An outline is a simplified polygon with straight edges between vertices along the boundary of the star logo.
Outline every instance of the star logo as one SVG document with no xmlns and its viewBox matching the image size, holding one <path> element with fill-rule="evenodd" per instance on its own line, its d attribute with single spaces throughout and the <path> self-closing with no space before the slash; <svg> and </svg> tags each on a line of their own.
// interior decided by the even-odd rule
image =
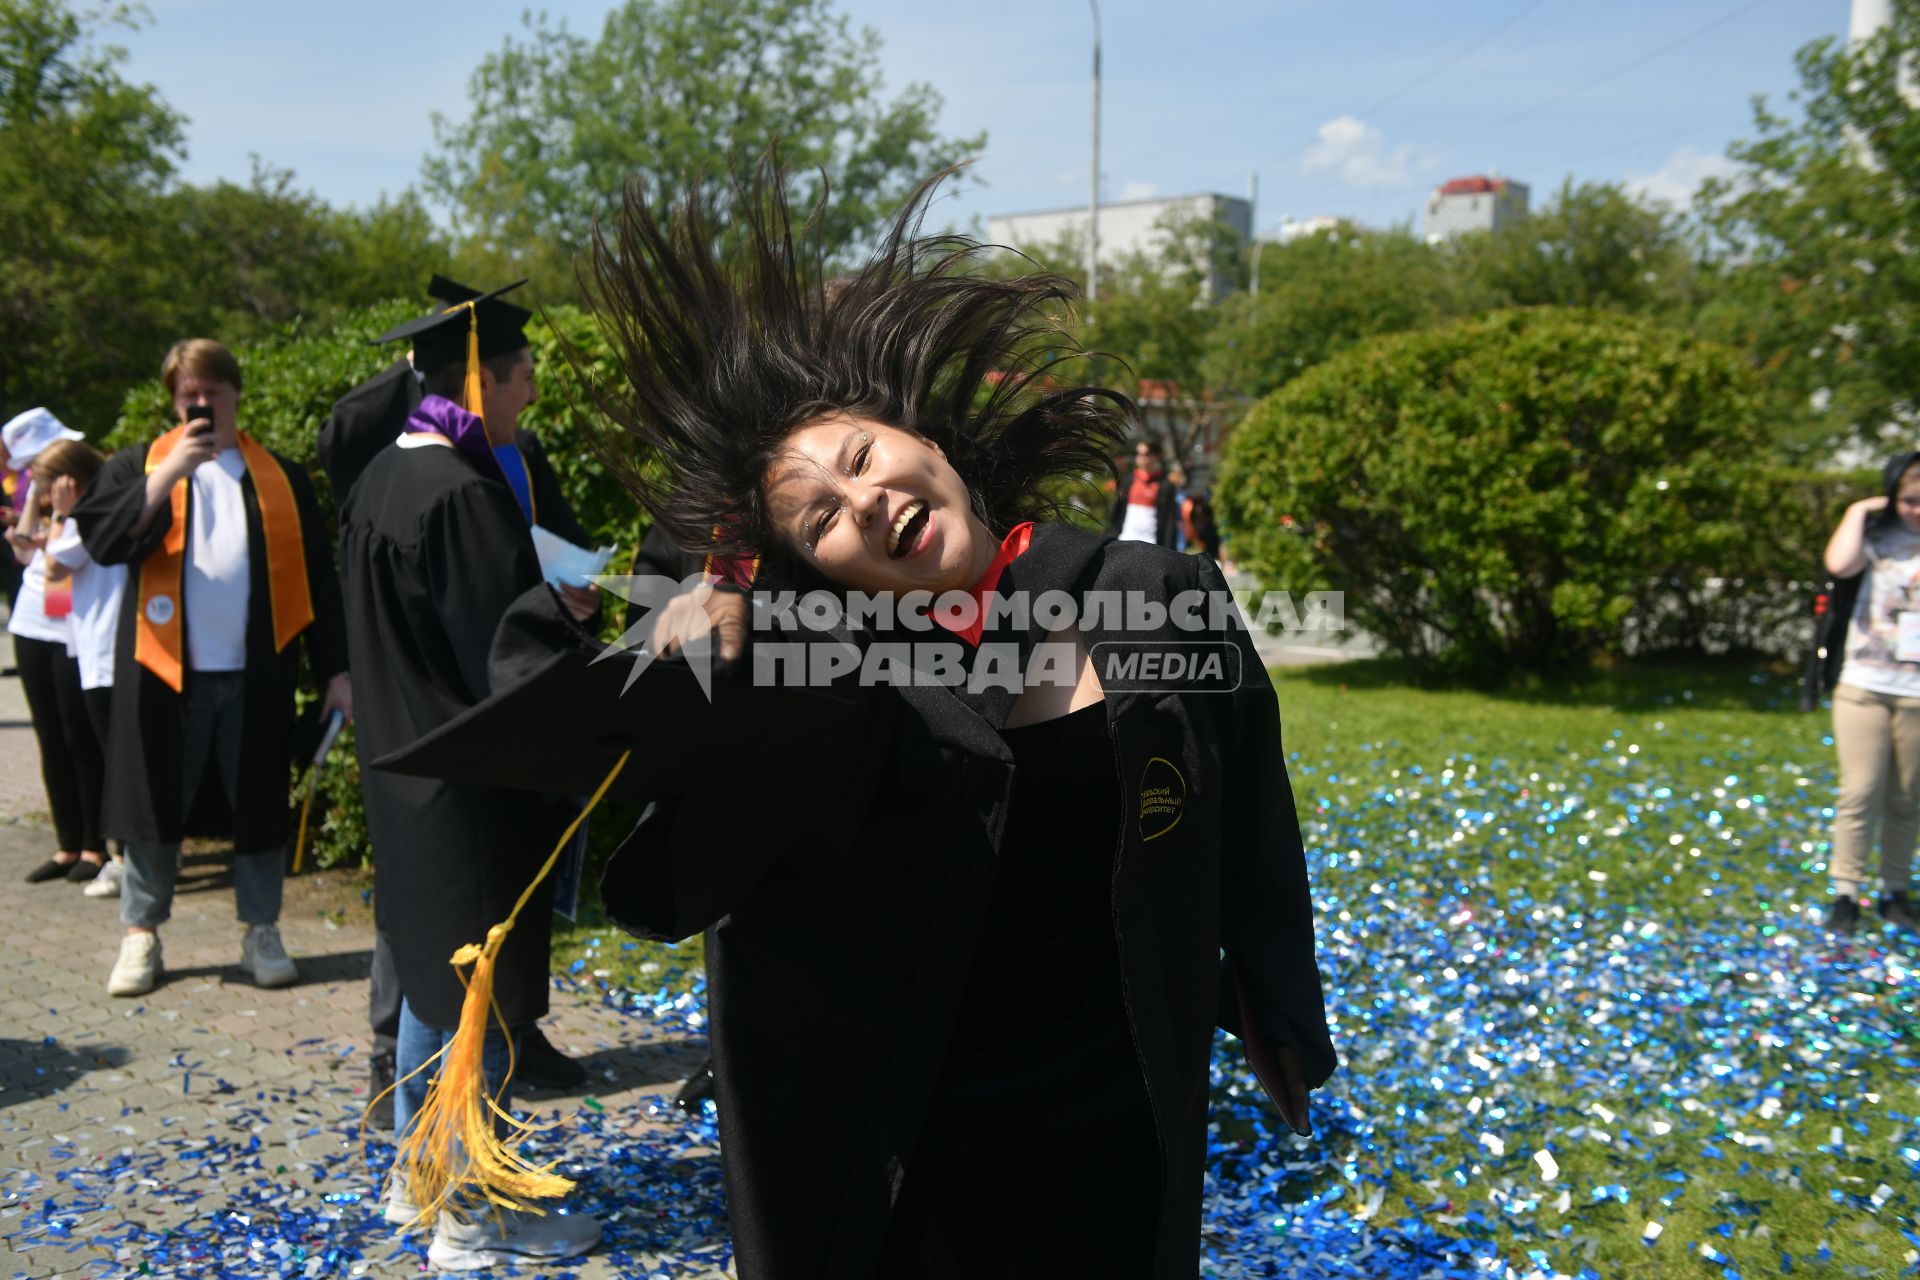
<svg viewBox="0 0 1920 1280">
<path fill-rule="evenodd" d="M 651 642 L 657 627 L 679 628 L 683 639 L 671 657 L 685 662 L 708 701 L 712 701 L 712 676 L 718 641 L 704 607 L 715 587 L 704 575 L 697 574 L 680 581 L 660 575 L 595 575 L 591 582 L 636 607 L 638 619 L 602 650 L 595 663 L 626 657 L 632 662 L 621 692 L 628 690 L 660 656 Z"/>
</svg>

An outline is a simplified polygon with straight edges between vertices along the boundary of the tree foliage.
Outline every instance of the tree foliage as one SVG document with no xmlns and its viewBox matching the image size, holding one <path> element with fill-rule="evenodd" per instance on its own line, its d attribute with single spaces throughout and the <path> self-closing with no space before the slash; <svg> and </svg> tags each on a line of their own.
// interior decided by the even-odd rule
<svg viewBox="0 0 1920 1280">
<path fill-rule="evenodd" d="M 1755 138 L 1730 147 L 1730 156 L 1743 167 L 1732 177 L 1711 183 L 1701 197 L 1704 214 L 1732 263 L 1724 295 L 1703 320 L 1703 327 L 1753 352 L 1771 382 L 1801 410 L 1798 430 L 1789 425 L 1788 440 L 1822 449 L 1849 438 L 1879 441 L 1891 423 L 1911 428 L 1916 416 L 1915 388 L 1920 385 L 1920 260 L 1912 251 L 1920 239 L 1920 109 L 1913 71 L 1920 56 L 1920 0 L 1895 0 L 1891 25 L 1853 51 L 1833 39 L 1814 40 L 1797 55 L 1801 86 L 1789 99 L 1797 110 L 1773 111 L 1763 99 L 1755 104 Z"/>
<path fill-rule="evenodd" d="M 1258 247 L 1259 289 L 1228 298 L 1208 338 L 1205 366 L 1207 384 L 1221 391 L 1257 399 L 1362 338 L 1420 327 L 1460 311 L 1459 288 L 1442 253 L 1404 230 L 1367 231 L 1343 224 L 1339 228 Z"/>
<path fill-rule="evenodd" d="M 1427 667 L 1488 675 L 1513 670 L 1549 671 L 1639 638 L 1658 645 L 1676 616 L 1695 623 L 1679 632 L 1694 645 L 1738 635 L 1747 602 L 1708 579 L 1762 579 L 1781 568 L 1781 554 L 1768 529 L 1779 496 L 1770 486 L 1752 376 L 1737 354 L 1640 319 L 1599 312 L 1543 308 L 1496 313 L 1426 330 L 1368 340 L 1312 369 L 1260 403 L 1230 440 L 1216 493 L 1237 561 L 1277 588 L 1344 591 L 1347 616 L 1401 655 Z M 1704 615 L 1716 608 L 1732 614 L 1711 623 Z M 1805 569 L 1789 554 L 1786 574 Z"/>
<path fill-rule="evenodd" d="M 597 39 L 588 40 L 542 14 L 526 16 L 524 39 L 509 38 L 475 70 L 470 81 L 471 111 L 464 121 L 435 116 L 436 153 L 424 166 L 426 187 L 451 206 L 456 228 L 467 238 L 466 259 L 493 276 L 531 275 L 544 298 L 577 297 L 572 259 L 629 180 L 639 179 L 655 193 L 677 196 L 696 180 L 711 197 L 777 142 L 800 208 L 823 199 L 827 244 L 859 245 L 919 182 L 981 149 L 986 137 L 946 138 L 935 132 L 941 97 L 928 85 L 914 84 L 884 100 L 879 39 L 871 30 L 853 31 L 827 0 L 626 0 L 608 15 Z"/>
<path fill-rule="evenodd" d="M 364 210 L 340 209 L 295 186 L 293 174 L 257 160 L 249 183 L 178 184 L 175 167 L 185 151 L 185 121 L 149 86 L 131 85 L 121 76 L 122 50 L 98 42 L 103 23 L 128 20 L 122 11 L 83 18 L 58 0 L 0 0 L 0 290 L 0 418 L 37 403 L 93 435 L 110 422 L 128 388 L 151 377 L 172 341 L 194 334 L 217 335 L 236 345 L 278 330 L 301 317 L 320 319 L 417 289 L 447 259 L 445 240 L 411 192 Z"/>
<path fill-rule="evenodd" d="M 1567 181 L 1547 204 L 1496 234 L 1462 236 L 1444 247 L 1470 294 L 1464 301 L 1476 309 L 1544 305 L 1615 310 L 1658 316 L 1684 324 L 1697 302 L 1696 246 L 1680 215 L 1660 205 L 1637 200 L 1616 184 Z"/>
<path fill-rule="evenodd" d="M 164 195 L 183 150 L 183 121 L 150 87 L 128 84 L 117 73 L 123 52 L 96 42 L 101 20 L 84 20 L 55 0 L 0 0 L 0 306 L 0 417 L 40 403 L 79 425 L 105 420 L 117 398 L 119 371 L 130 361 L 145 363 L 154 344 L 177 325 L 182 301 L 168 290 L 167 237 L 151 210 Z"/>
</svg>

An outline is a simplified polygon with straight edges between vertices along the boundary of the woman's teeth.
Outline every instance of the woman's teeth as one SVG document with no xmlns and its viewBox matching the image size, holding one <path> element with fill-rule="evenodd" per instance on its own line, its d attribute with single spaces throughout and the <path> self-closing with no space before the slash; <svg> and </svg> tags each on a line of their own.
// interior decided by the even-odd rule
<svg viewBox="0 0 1920 1280">
<path fill-rule="evenodd" d="M 896 557 L 902 554 L 901 541 L 903 533 L 916 517 L 925 510 L 925 503 L 919 500 L 915 500 L 908 503 L 900 512 L 891 525 L 888 541 L 888 554 Z"/>
</svg>

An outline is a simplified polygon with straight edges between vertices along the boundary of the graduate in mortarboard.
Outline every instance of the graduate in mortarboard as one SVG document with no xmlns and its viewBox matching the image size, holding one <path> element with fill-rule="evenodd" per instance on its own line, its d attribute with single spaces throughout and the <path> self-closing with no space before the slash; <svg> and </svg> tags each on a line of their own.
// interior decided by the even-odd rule
<svg viewBox="0 0 1920 1280">
<path fill-rule="evenodd" d="M 107 985 L 112 995 L 139 995 L 153 988 L 164 970 L 157 928 L 169 918 L 181 839 L 202 787 L 217 784 L 231 809 L 236 908 L 244 925 L 240 965 L 257 985 L 284 987 L 298 978 L 278 933 L 289 823 L 288 778 L 302 640 L 309 670 L 324 686 L 322 713 L 353 713 L 339 587 L 323 514 L 305 469 L 240 430 L 241 367 L 224 344 L 193 338 L 171 348 L 160 371 L 179 422 L 150 443 L 122 448 L 107 461 L 72 512 L 84 547 L 95 564 L 129 566 L 117 637 L 104 797 L 104 831 L 125 845 L 120 914 L 128 929 Z"/>
<path fill-rule="evenodd" d="M 408 350 L 380 373 L 352 388 L 335 403 L 319 434 L 317 451 L 337 508 L 344 510 L 352 486 L 374 457 L 394 442 L 425 395 L 422 386 L 425 378 Z M 529 519 L 569 542 L 586 546 L 592 541 L 567 501 L 539 439 L 517 424 L 513 442 L 493 450 Z M 377 1099 L 369 1115 L 376 1127 L 392 1127 L 394 1067 L 402 995 L 389 941 L 377 931 L 369 984 L 369 1021 L 373 1044 L 368 1097 Z M 524 1086 L 573 1089 L 586 1083 L 585 1069 L 551 1045 L 536 1022 L 523 1030 L 517 1049 L 515 1077 Z M 480 291 L 435 273 L 425 292 L 438 303 L 435 314 L 479 297 Z"/>
<path fill-rule="evenodd" d="M 1211 1047 L 1216 1025 L 1237 1033 L 1280 1118 L 1310 1133 L 1308 1094 L 1336 1069 L 1315 958 L 1314 915 L 1273 690 L 1216 566 L 1151 543 L 1115 540 L 1063 519 L 1132 424 L 1124 396 L 1067 381 L 1077 355 L 1058 318 L 1071 286 L 1056 276 L 987 277 L 976 242 L 918 232 L 932 182 L 901 212 L 864 267 L 825 291 L 821 222 L 789 218 L 786 176 L 767 163 L 717 211 L 698 192 L 664 213 L 631 187 L 616 230 L 594 246 L 600 317 L 625 374 L 602 398 L 614 422 L 603 450 L 658 525 L 683 548 L 758 560 L 757 586 L 893 599 L 853 625 L 823 606 L 818 641 L 754 630 L 739 593 L 706 586 L 665 605 L 624 698 L 617 662 L 556 655 L 550 600 L 523 596 L 496 637 L 493 696 L 386 766 L 585 791 L 596 784 L 657 801 L 606 868 L 601 898 L 610 917 L 645 935 L 676 940 L 706 928 L 715 1091 L 738 1275 L 747 1280 L 1066 1276 L 1192 1278 L 1199 1262 Z M 694 624 L 710 624 L 737 664 L 703 687 L 659 657 L 714 642 Z M 868 664 L 882 646 L 936 643 L 965 680 Z M 503 1163 L 450 1175 L 478 1189 L 532 1185 Z M 1196 655 L 1209 655 L 1206 678 L 1158 677 L 1143 663 Z M 833 658 L 830 689 L 791 664 Z"/>
<path fill-rule="evenodd" d="M 364 764 L 432 730 L 487 697 L 489 644 L 508 604 L 530 589 L 548 593 L 534 549 L 528 512 L 499 456 L 535 393 L 533 360 L 523 328 L 531 313 L 501 299 L 504 289 L 462 301 L 382 336 L 385 341 L 411 340 L 423 398 L 352 482 L 342 514 L 342 571 L 350 648 L 364 657 L 356 745 Z M 438 1065 L 433 1062 L 459 1022 L 465 990 L 448 958 L 506 915 L 579 805 L 538 794 L 401 777 L 363 767 L 361 777 L 375 870 L 377 924 L 391 950 L 402 996 L 396 1051 L 395 1132 L 407 1133 Z M 548 1011 L 550 895 L 537 895 L 498 960 L 493 990 L 500 1024 L 489 1030 L 484 1056 L 485 1079 L 504 1110 L 513 1040 Z M 469 1267 L 488 1257 L 562 1257 L 583 1252 L 599 1239 L 599 1223 L 588 1216 L 443 1215 L 434 1226 L 432 1260 L 441 1267 Z M 583 620 L 597 609 L 594 589 L 552 596 L 555 608 Z M 404 1177 L 392 1185 L 386 1215 L 400 1224 L 415 1217 Z"/>
</svg>

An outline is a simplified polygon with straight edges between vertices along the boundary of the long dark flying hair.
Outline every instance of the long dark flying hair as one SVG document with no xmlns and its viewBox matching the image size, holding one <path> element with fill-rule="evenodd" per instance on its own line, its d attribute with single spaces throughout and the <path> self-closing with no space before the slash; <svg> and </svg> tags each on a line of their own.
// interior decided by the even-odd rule
<svg viewBox="0 0 1920 1280">
<path fill-rule="evenodd" d="M 726 215 L 705 202 L 696 184 L 682 202 L 658 212 L 638 183 L 629 185 L 612 230 L 596 226 L 585 286 L 624 375 L 619 385 L 597 388 L 598 405 L 610 423 L 596 437 L 603 458 L 667 534 L 687 550 L 761 554 L 786 562 L 763 502 L 763 482 L 792 430 L 837 411 L 916 431 L 937 443 L 969 489 L 976 513 L 997 537 L 1022 520 L 1060 517 L 1072 506 L 1064 492 L 1110 470 L 1109 451 L 1125 435 L 1132 402 L 1112 389 L 1059 385 L 1060 361 L 1086 356 L 1057 318 L 1075 291 L 1066 278 L 1042 272 L 995 280 L 978 273 L 987 247 L 960 235 L 921 235 L 927 205 L 946 173 L 922 183 L 895 216 L 864 266 L 828 281 L 819 206 L 797 227 L 786 202 L 786 175 L 770 157 L 733 185 Z"/>
</svg>

